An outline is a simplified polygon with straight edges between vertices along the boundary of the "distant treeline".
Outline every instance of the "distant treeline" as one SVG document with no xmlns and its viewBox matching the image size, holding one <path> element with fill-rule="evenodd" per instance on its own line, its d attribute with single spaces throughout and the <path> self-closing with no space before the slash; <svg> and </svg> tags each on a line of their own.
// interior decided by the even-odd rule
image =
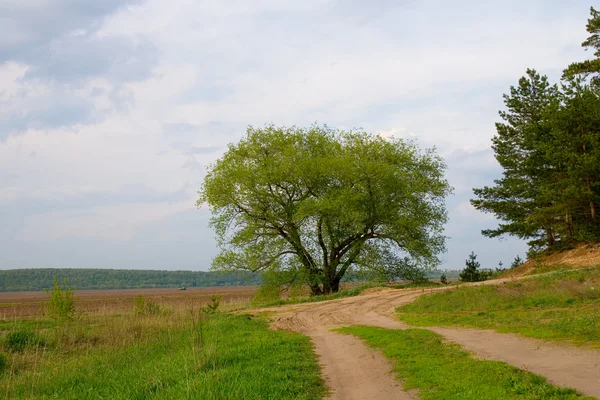
<svg viewBox="0 0 600 400">
<path fill-rule="evenodd" d="M 53 286 L 53 281 L 55 276 L 62 282 L 66 278 L 71 286 L 79 290 L 94 289 L 122 289 L 145 288 L 174 288 L 183 286 L 190 287 L 228 286 L 259 285 L 261 281 L 260 275 L 247 272 L 226 273 L 220 272 L 188 271 L 127 270 L 101 269 L 16 269 L 14 270 L 0 270 L 0 291 L 40 291 Z"/>
</svg>

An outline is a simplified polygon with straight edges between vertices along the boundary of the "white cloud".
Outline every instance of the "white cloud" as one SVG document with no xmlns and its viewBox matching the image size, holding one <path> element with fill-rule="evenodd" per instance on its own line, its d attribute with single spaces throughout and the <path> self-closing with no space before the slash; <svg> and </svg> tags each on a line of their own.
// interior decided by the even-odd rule
<svg viewBox="0 0 600 400">
<path fill-rule="evenodd" d="M 263 1 L 235 1 L 151 0 L 140 2 L 113 0 L 96 9 L 70 10 L 67 2 L 56 2 L 54 15 L 70 22 L 64 25 L 43 19 L 36 32 L 19 29 L 0 43 L 0 82 L 0 208 L 19 213 L 12 239 L 31 242 L 82 237 L 133 242 L 149 220 L 156 224 L 192 206 L 207 163 L 214 161 L 227 144 L 240 138 L 247 125 L 261 126 L 266 123 L 307 125 L 316 121 L 338 127 L 360 127 L 380 135 L 414 138 L 424 147 L 436 146 L 449 163 L 448 179 L 456 189 L 456 197 L 451 200 L 451 217 L 466 221 L 463 231 L 495 222 L 470 208 L 471 187 L 489 184 L 499 171 L 489 147 L 503 93 L 531 66 L 555 78 L 570 61 L 585 57 L 578 44 L 585 38 L 585 23 L 589 5 L 581 0 L 565 3 L 534 1 L 524 4 L 515 0 L 502 3 L 459 1 L 451 7 L 441 1 L 371 2 L 316 0 L 300 2 Z M 144 202 L 145 191 L 135 203 L 118 195 L 127 185 L 138 185 L 159 193 L 186 192 L 188 200 L 170 206 L 164 201 Z M 49 46 L 68 59 L 33 57 L 37 46 Z M 44 210 L 46 202 L 75 203 L 87 201 L 75 210 Z M 160 237 L 177 237 L 177 226 L 171 226 Z M 105 196 L 115 192 L 114 202 L 106 204 Z M 18 206 L 21 201 L 35 208 L 35 212 Z M 20 7 L 18 18 L 25 19 L 28 11 Z M 101 58 L 102 66 L 86 67 Z M 461 237 L 455 235 L 451 242 L 454 247 Z M 93 200 L 103 194 L 102 205 Z M 49 2 L 43 4 L 45 10 L 53 9 Z M 198 230 L 209 235 L 205 226 Z M 473 241 L 465 232 L 464 240 Z M 83 17 L 70 21 L 72 15 Z"/>
<path fill-rule="evenodd" d="M 18 235 L 17 239 L 27 241 L 54 241 L 62 239 L 87 238 L 122 241 L 127 241 L 144 228 L 145 224 L 158 221 L 183 211 L 192 209 L 191 201 L 176 203 L 126 204 L 103 207 L 92 208 L 84 212 L 76 211 L 70 211 L 52 212 L 26 217 L 22 231 Z"/>
</svg>

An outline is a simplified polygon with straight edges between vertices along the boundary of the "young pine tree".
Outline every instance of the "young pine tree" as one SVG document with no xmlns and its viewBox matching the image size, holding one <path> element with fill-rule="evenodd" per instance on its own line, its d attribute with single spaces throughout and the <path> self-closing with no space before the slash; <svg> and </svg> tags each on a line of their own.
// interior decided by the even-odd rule
<svg viewBox="0 0 600 400">
<path fill-rule="evenodd" d="M 459 273 L 461 281 L 466 282 L 476 282 L 484 280 L 484 276 L 480 270 L 480 264 L 477 260 L 477 256 L 473 251 L 469 256 L 465 263 L 466 267 Z"/>
<path fill-rule="evenodd" d="M 518 267 L 523 264 L 523 260 L 521 259 L 519 255 L 517 255 L 511 264 L 511 269 Z"/>
</svg>

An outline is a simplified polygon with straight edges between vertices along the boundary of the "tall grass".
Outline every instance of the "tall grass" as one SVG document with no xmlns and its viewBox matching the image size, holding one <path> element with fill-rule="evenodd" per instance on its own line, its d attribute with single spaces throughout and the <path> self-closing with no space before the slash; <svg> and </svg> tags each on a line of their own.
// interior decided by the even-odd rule
<svg viewBox="0 0 600 400">
<path fill-rule="evenodd" d="M 132 311 L 126 314 L 83 316 L 70 324 L 59 339 L 54 328 L 40 328 L 34 333 L 44 344 L 40 346 L 25 345 L 21 351 L 12 351 L 6 348 L 6 341 L 10 332 L 20 329 L 18 322 L 1 336 L 6 364 L 4 373 L 0 373 L 0 398 L 50 398 L 73 399 L 85 398 L 138 399 L 146 398 L 257 399 L 320 399 L 325 391 L 317 363 L 308 338 L 296 333 L 269 330 L 267 321 L 246 316 L 235 316 L 216 312 L 210 315 L 192 307 L 167 313 L 136 314 Z"/>
</svg>

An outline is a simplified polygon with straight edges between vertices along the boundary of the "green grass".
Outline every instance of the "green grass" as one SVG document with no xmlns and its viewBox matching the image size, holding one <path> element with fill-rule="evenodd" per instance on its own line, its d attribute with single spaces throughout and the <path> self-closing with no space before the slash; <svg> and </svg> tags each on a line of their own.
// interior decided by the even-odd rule
<svg viewBox="0 0 600 400">
<path fill-rule="evenodd" d="M 380 284 L 364 284 L 353 288 L 341 290 L 339 292 L 327 295 L 312 296 L 295 298 L 279 299 L 257 304 L 260 307 L 269 307 L 282 305 L 286 305 L 306 303 L 319 302 L 338 299 L 346 297 L 351 297 L 359 295 L 366 289 L 378 287 L 384 287 Z"/>
<path fill-rule="evenodd" d="M 205 320 L 194 328 L 191 315 L 180 315 L 138 318 L 131 316 L 104 320 L 92 319 L 86 322 L 86 328 L 74 333 L 66 332 L 67 339 L 51 341 L 47 349 L 30 349 L 20 353 L 7 353 L 11 367 L 0 376 L 0 398 L 119 399 L 186 399 L 321 399 L 326 392 L 309 338 L 296 333 L 270 330 L 266 321 L 245 316 L 218 314 Z"/>
<path fill-rule="evenodd" d="M 54 327 L 56 324 L 54 321 L 46 319 L 16 319 L 12 320 L 0 319 L 0 332 L 3 331 L 12 330 L 16 328 L 23 329 L 45 329 Z"/>
<path fill-rule="evenodd" d="M 500 332 L 512 332 L 535 338 L 554 340 L 567 340 L 575 343 L 596 346 L 600 345 L 600 267 L 582 270 L 562 270 L 521 281 L 510 282 L 496 286 L 462 287 L 421 297 L 414 302 L 397 309 L 399 318 L 409 324 L 416 326 L 461 326 L 496 330 Z"/>
<path fill-rule="evenodd" d="M 396 289 L 420 288 L 425 288 L 438 287 L 443 286 L 441 283 L 434 281 L 427 280 L 427 281 L 413 283 L 397 284 L 389 286 L 390 287 Z"/>
<path fill-rule="evenodd" d="M 362 339 L 369 345 L 380 350 L 392 363 L 398 378 L 402 380 L 405 390 L 418 389 L 421 399 L 444 400 L 476 400 L 491 399 L 495 400 L 514 399 L 527 400 L 574 399 L 581 398 L 575 390 L 555 387 L 551 385 L 542 377 L 518 369 L 502 362 L 477 360 L 456 344 L 444 342 L 441 336 L 430 331 L 421 329 L 395 330 L 362 326 L 355 326 L 338 329 L 341 333 L 352 334 Z"/>
</svg>

